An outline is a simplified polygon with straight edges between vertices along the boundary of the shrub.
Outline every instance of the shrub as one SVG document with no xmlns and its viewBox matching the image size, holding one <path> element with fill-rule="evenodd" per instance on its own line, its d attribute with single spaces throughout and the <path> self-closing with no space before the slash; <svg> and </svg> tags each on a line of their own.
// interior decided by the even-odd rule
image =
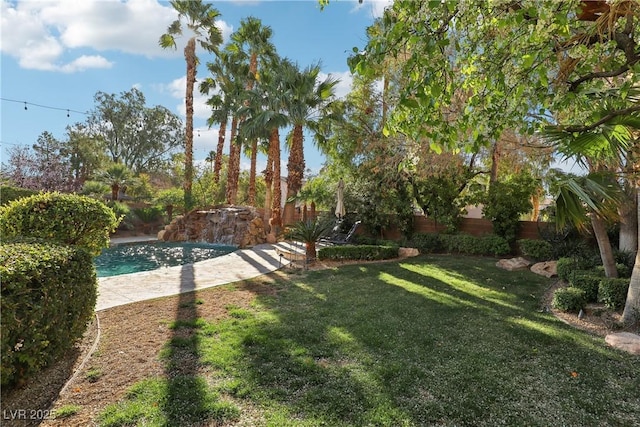
<svg viewBox="0 0 640 427">
<path fill-rule="evenodd" d="M 548 242 L 544 240 L 522 239 L 517 242 L 521 252 L 524 255 L 532 258 L 538 261 L 545 261 L 549 260 L 553 258 L 553 246 Z"/>
<path fill-rule="evenodd" d="M 561 257 L 557 262 L 557 273 L 559 278 L 565 281 L 570 281 L 572 273 L 579 270 L 589 270 L 595 267 L 591 257 Z"/>
<path fill-rule="evenodd" d="M 142 208 L 137 208 L 133 209 L 133 213 L 138 219 L 144 223 L 153 223 L 162 220 L 163 216 L 163 210 L 159 207 L 144 207 Z"/>
<path fill-rule="evenodd" d="M 3 206 L 14 200 L 16 200 L 33 195 L 37 194 L 38 192 L 34 190 L 26 189 L 17 187 L 7 186 L 0 186 L 0 206 Z"/>
<path fill-rule="evenodd" d="M 628 266 L 622 263 L 616 263 L 616 270 L 619 278 L 631 278 L 632 268 L 626 267 Z M 605 276 L 604 270 L 604 266 L 600 265 L 599 265 L 594 268 L 595 272 L 596 270 L 601 276 Z"/>
<path fill-rule="evenodd" d="M 619 310 L 623 308 L 626 301 L 630 280 L 625 278 L 605 278 L 600 280 L 598 291 L 598 301 L 604 303 L 606 307 L 615 310 Z"/>
<path fill-rule="evenodd" d="M 398 258 L 399 247 L 395 245 L 386 246 L 374 245 L 343 245 L 341 246 L 332 246 L 321 248 L 318 252 L 318 259 L 323 260 L 380 260 Z"/>
<path fill-rule="evenodd" d="M 496 235 L 490 235 L 477 237 L 465 234 L 457 234 L 455 235 L 440 235 L 444 250 L 450 253 L 460 253 L 474 255 L 491 255 L 496 256 L 508 254 L 511 250 L 506 239 Z"/>
<path fill-rule="evenodd" d="M 517 234 L 520 216 L 530 211 L 532 207 L 530 199 L 536 190 L 538 183 L 533 177 L 525 173 L 519 173 L 502 182 L 494 182 L 490 185 L 486 201 L 483 208 L 483 216 L 492 221 L 494 233 L 504 238 L 509 242 L 513 242 Z"/>
<path fill-rule="evenodd" d="M 585 290 L 572 287 L 558 288 L 554 293 L 552 303 L 553 307 L 562 311 L 569 312 L 577 312 L 585 306 L 586 302 Z"/>
<path fill-rule="evenodd" d="M 419 233 L 414 235 L 408 243 L 409 247 L 417 248 L 421 253 L 428 253 L 441 252 L 444 248 L 442 240 L 439 234 L 435 233 Z"/>
<path fill-rule="evenodd" d="M 579 270 L 572 273 L 569 279 L 569 286 L 584 290 L 585 294 L 586 302 L 597 302 L 599 284 L 603 277 L 595 272 L 591 271 Z"/>
<path fill-rule="evenodd" d="M 81 246 L 94 255 L 98 255 L 102 248 L 108 247 L 110 232 L 114 231 L 118 223 L 113 211 L 101 202 L 84 196 L 56 193 L 44 193 L 17 200 L 12 202 L 0 211 L 0 233 L 4 239 L 11 239 L 19 237 L 30 237 L 46 239 L 64 244 Z"/>
<path fill-rule="evenodd" d="M 29 243 L 7 243 L 0 245 L 0 274 L 2 278 L 1 312 L 2 332 L 0 340 L 1 366 L 1 382 L 3 386 L 13 384 L 37 372 L 72 347 L 77 339 L 82 336 L 93 313 L 97 297 L 97 280 L 91 254 L 82 248 L 33 240 Z"/>
</svg>

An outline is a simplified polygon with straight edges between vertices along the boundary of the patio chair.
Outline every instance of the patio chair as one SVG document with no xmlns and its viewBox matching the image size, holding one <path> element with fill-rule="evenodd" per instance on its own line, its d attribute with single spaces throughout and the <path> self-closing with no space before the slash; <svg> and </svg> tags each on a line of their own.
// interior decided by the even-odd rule
<svg viewBox="0 0 640 427">
<path fill-rule="evenodd" d="M 361 223 L 361 221 L 356 221 L 351 228 L 347 234 L 339 233 L 341 221 L 339 221 L 337 225 L 333 228 L 333 232 L 329 236 L 321 237 L 318 241 L 318 243 L 333 245 L 343 245 L 352 243 L 354 239 L 357 230 Z"/>
</svg>

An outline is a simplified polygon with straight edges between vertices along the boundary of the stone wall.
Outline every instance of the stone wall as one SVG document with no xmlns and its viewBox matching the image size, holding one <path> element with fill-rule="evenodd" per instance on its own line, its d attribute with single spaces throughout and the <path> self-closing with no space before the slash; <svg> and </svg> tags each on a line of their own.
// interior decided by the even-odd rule
<svg viewBox="0 0 640 427">
<path fill-rule="evenodd" d="M 176 217 L 171 223 L 158 233 L 158 239 L 164 241 L 197 241 L 232 245 L 242 248 L 250 247 L 266 241 L 264 222 L 259 212 L 255 208 L 246 206 L 223 206 L 204 210 L 193 210 L 185 215 Z"/>
</svg>

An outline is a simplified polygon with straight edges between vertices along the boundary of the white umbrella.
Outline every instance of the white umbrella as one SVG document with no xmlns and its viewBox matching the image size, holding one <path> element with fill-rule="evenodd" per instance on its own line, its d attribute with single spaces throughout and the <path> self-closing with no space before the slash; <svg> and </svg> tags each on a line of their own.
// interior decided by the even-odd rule
<svg viewBox="0 0 640 427">
<path fill-rule="evenodd" d="M 337 188 L 337 203 L 336 207 L 335 214 L 338 218 L 341 218 L 345 216 L 345 208 L 343 198 L 344 200 L 344 183 L 342 179 L 342 177 L 339 181 Z"/>
</svg>

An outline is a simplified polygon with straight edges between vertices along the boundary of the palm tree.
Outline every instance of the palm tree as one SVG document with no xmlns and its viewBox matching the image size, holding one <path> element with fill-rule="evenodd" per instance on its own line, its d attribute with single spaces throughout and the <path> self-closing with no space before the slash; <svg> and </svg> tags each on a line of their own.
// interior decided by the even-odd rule
<svg viewBox="0 0 640 427">
<path fill-rule="evenodd" d="M 287 192 L 284 214 L 284 224 L 290 224 L 294 221 L 295 202 L 293 201 L 301 188 L 305 167 L 303 141 L 304 143 L 303 131 L 304 125 L 314 129 L 322 109 L 330 102 L 334 95 L 334 89 L 339 81 L 330 77 L 321 82 L 317 81 L 320 70 L 320 64 L 312 65 L 301 71 L 293 64 L 285 68 L 283 76 L 286 82 L 288 95 L 286 99 L 286 111 L 293 128 L 288 139 L 290 142 L 288 163 Z"/>
<path fill-rule="evenodd" d="M 135 179 L 132 172 L 124 164 L 114 163 L 105 169 L 97 173 L 96 181 L 106 184 L 111 188 L 111 201 L 118 201 L 120 190 L 134 183 Z"/>
<path fill-rule="evenodd" d="M 216 152 L 216 151 L 211 150 L 213 151 L 210 151 L 205 159 L 205 161 L 210 163 L 211 170 L 213 173 L 214 162 L 217 155 Z"/>
<path fill-rule="evenodd" d="M 259 80 L 259 68 L 261 64 L 266 61 L 271 61 L 276 57 L 275 48 L 271 41 L 272 33 L 272 29 L 268 26 L 263 26 L 261 20 L 254 17 L 249 17 L 242 20 L 239 29 L 231 35 L 231 42 L 227 49 L 235 54 L 237 58 L 248 62 L 250 78 L 246 82 L 245 89 L 249 91 L 253 89 L 255 82 Z M 248 202 L 251 206 L 255 204 L 256 184 L 256 159 L 258 148 L 258 140 L 255 136 L 251 138 L 250 159 L 250 170 Z"/>
<path fill-rule="evenodd" d="M 187 211 L 193 207 L 192 185 L 193 181 L 193 96 L 198 60 L 196 53 L 196 41 L 206 52 L 216 52 L 218 46 L 222 41 L 221 31 L 215 26 L 215 21 L 220 15 L 219 11 L 213 8 L 211 4 L 204 4 L 202 0 L 171 0 L 170 3 L 178 13 L 178 18 L 168 27 L 167 32 L 160 37 L 159 43 L 162 48 L 166 49 L 170 48 L 177 49 L 176 37 L 182 35 L 183 29 L 181 20 L 185 19 L 187 28 L 193 35 L 189 38 L 184 50 L 186 65 L 186 89 L 185 96 L 186 118 L 185 153 L 185 180 L 184 184 L 185 204 Z"/>
<path fill-rule="evenodd" d="M 323 218 L 317 218 L 309 220 L 296 222 L 286 233 L 288 238 L 298 240 L 305 243 L 307 261 L 311 263 L 316 260 L 316 241 L 321 237 L 331 230 L 334 224 L 334 220 Z"/>
<path fill-rule="evenodd" d="M 263 69 L 259 84 L 251 91 L 247 92 L 249 101 L 242 111 L 241 115 L 246 115 L 247 119 L 243 127 L 245 133 L 254 136 L 268 130 L 268 146 L 267 167 L 265 171 L 265 179 L 267 190 L 271 188 L 272 201 L 266 200 L 265 215 L 270 212 L 269 222 L 272 227 L 271 232 L 277 234 L 277 229 L 282 226 L 281 213 L 281 187 L 280 178 L 281 174 L 280 143 L 279 128 L 289 125 L 289 120 L 285 112 L 287 92 L 286 84 L 283 78 L 283 67 L 291 66 L 287 59 L 272 62 L 270 67 Z"/>
<path fill-rule="evenodd" d="M 207 63 L 207 67 L 212 76 L 204 79 L 200 85 L 200 93 L 208 94 L 217 88 L 219 92 L 214 94 L 207 100 L 207 104 L 212 107 L 212 114 L 207 122 L 210 127 L 216 124 L 220 124 L 214 170 L 214 182 L 219 182 L 224 144 L 229 116 L 235 117 L 237 111 L 241 105 L 244 89 L 244 78 L 248 73 L 248 67 L 227 51 L 223 51 L 218 54 L 216 61 Z M 228 172 L 228 182 L 234 178 L 237 182 L 237 173 L 231 177 Z M 232 124 L 234 136 L 237 124 Z M 238 170 L 239 168 L 239 157 L 238 159 Z"/>
<path fill-rule="evenodd" d="M 632 112 L 626 115 L 612 115 L 602 110 L 602 119 L 596 120 L 597 126 L 589 126 L 554 128 L 548 130 L 546 136 L 559 144 L 560 150 L 566 154 L 584 162 L 594 168 L 603 168 L 603 164 L 613 169 L 619 166 L 621 161 L 633 151 L 632 147 L 636 144 L 636 135 L 640 127 L 640 113 Z M 623 323 L 630 324 L 640 319 L 640 251 L 636 251 L 636 258 L 622 318 Z M 583 204 L 574 204 L 564 211 L 571 216 L 578 216 Z M 605 263 L 605 271 L 610 278 L 611 269 L 610 260 L 608 260 L 608 267 Z M 636 191 L 640 196 L 640 185 L 636 180 L 635 185 Z M 638 102 L 637 93 L 628 98 Z M 593 209 L 601 207 L 601 203 L 588 206 Z M 599 246 L 604 263 L 606 256 L 602 254 L 603 249 L 599 241 Z M 640 220 L 640 205 L 637 212 Z M 635 160 L 627 158 L 628 163 Z M 599 215 L 591 215 L 592 219 Z M 600 197 L 600 202 L 604 199 Z"/>
</svg>

